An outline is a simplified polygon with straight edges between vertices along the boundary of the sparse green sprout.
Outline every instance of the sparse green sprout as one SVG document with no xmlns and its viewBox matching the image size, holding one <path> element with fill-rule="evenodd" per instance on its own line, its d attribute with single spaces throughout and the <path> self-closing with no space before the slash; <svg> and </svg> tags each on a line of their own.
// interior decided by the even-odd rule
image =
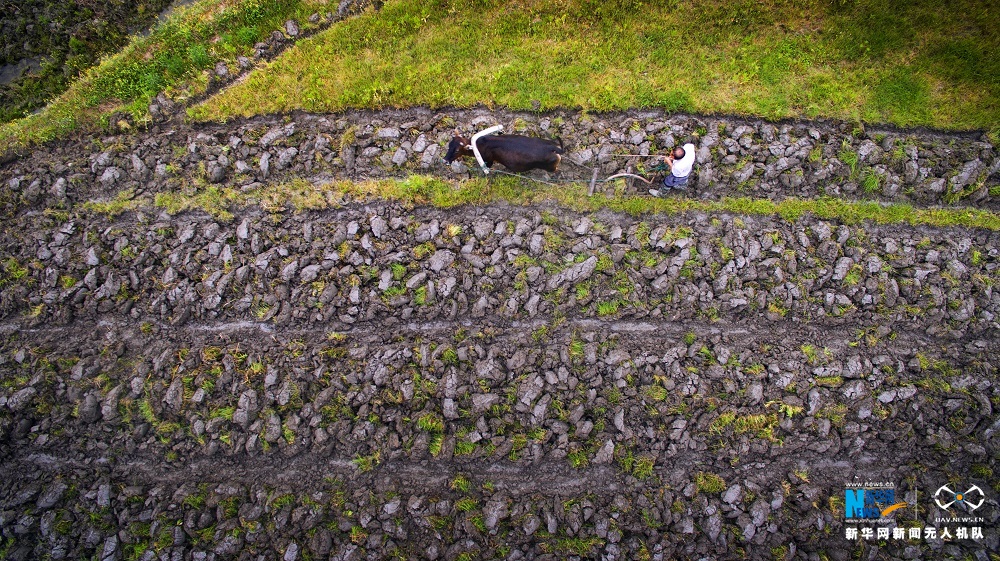
<svg viewBox="0 0 1000 561">
<path fill-rule="evenodd" d="M 711 350 L 706 345 L 702 345 L 698 352 L 698 354 L 702 359 L 711 364 L 716 362 L 715 357 Z"/>
<path fill-rule="evenodd" d="M 471 488 L 471 481 L 465 476 L 460 474 L 453 479 L 450 484 L 450 488 L 457 491 L 461 493 L 468 493 Z"/>
<path fill-rule="evenodd" d="M 365 543 L 368 538 L 368 534 L 361 526 L 355 525 L 350 529 L 349 538 L 352 543 L 356 545 L 361 545 Z"/>
<path fill-rule="evenodd" d="M 668 397 L 669 393 L 667 389 L 660 385 L 653 385 L 647 387 L 645 391 L 646 396 L 655 401 L 664 401 Z"/>
<path fill-rule="evenodd" d="M 381 460 L 380 455 L 380 451 L 376 450 L 375 452 L 367 456 L 363 456 L 359 455 L 352 459 L 352 462 L 362 473 L 370 471 L 380 464 Z"/>
<path fill-rule="evenodd" d="M 851 174 L 852 176 L 856 174 L 859 160 L 857 152 L 853 151 L 849 143 L 846 139 L 842 144 L 842 148 L 838 155 L 838 159 L 850 168 Z"/>
<path fill-rule="evenodd" d="M 991 480 L 994 476 L 994 470 L 987 465 L 978 463 L 977 464 L 973 464 L 971 472 L 974 476 L 986 480 Z"/>
<path fill-rule="evenodd" d="M 532 331 L 531 335 L 534 342 L 539 343 L 546 340 L 548 336 L 549 330 L 548 325 L 542 325 L 542 326 Z"/>
<path fill-rule="evenodd" d="M 614 263 L 610 255 L 606 252 L 602 251 L 603 252 L 599 252 L 598 259 L 596 266 L 596 271 L 603 273 L 608 273 L 614 270 Z"/>
<path fill-rule="evenodd" d="M 478 508 L 478 501 L 471 497 L 464 497 L 458 500 L 455 504 L 455 508 L 460 512 L 468 512 L 474 510 Z"/>
<path fill-rule="evenodd" d="M 639 479 L 645 479 L 651 476 L 653 472 L 654 463 L 654 458 L 647 456 L 639 456 L 635 461 L 632 467 L 632 475 Z"/>
<path fill-rule="evenodd" d="M 435 252 L 436 248 L 433 242 L 427 241 L 413 248 L 413 254 L 416 259 L 421 260 Z"/>
<path fill-rule="evenodd" d="M 803 344 L 801 347 L 801 351 L 805 354 L 807 362 L 811 365 L 817 364 L 818 360 L 818 353 L 816 349 L 813 345 L 807 344 Z"/>
<path fill-rule="evenodd" d="M 585 346 L 583 341 L 579 339 L 573 338 L 570 343 L 569 348 L 569 356 L 572 363 L 579 363 L 584 357 Z"/>
<path fill-rule="evenodd" d="M 716 494 L 720 493 L 726 489 L 726 483 L 724 479 L 716 474 L 709 472 L 698 472 L 695 476 L 695 483 L 698 492 L 710 494 Z"/>
<path fill-rule="evenodd" d="M 471 455 L 476 449 L 476 444 L 470 441 L 465 439 L 461 439 L 456 442 L 455 447 L 455 456 Z"/>
<path fill-rule="evenodd" d="M 854 264 L 844 277 L 843 282 L 844 286 L 856 286 L 860 281 L 862 277 L 863 273 L 863 267 L 859 264 Z"/>
<path fill-rule="evenodd" d="M 253 313 L 257 319 L 261 320 L 265 318 L 270 310 L 271 305 L 263 301 L 259 301 L 253 310 Z"/>
<path fill-rule="evenodd" d="M 183 499 L 182 504 L 194 510 L 201 510 L 204 506 L 206 499 L 206 488 L 201 488 L 198 492 L 192 493 Z"/>
<path fill-rule="evenodd" d="M 428 450 L 432 457 L 437 457 L 441 452 L 443 445 L 444 434 L 439 433 L 432 433 L 428 443 Z"/>
<path fill-rule="evenodd" d="M 837 388 L 843 385 L 843 377 L 836 375 L 832 375 L 828 376 L 819 376 L 815 378 L 815 384 L 819 386 L 834 388 Z"/>
<path fill-rule="evenodd" d="M 203 348 L 201 353 L 202 359 L 206 362 L 214 362 L 219 360 L 223 355 L 222 349 L 216 346 L 209 346 Z"/>
<path fill-rule="evenodd" d="M 382 294 L 382 299 L 387 303 L 391 300 L 405 293 L 407 289 L 403 286 L 394 286 L 386 289 Z"/>
<path fill-rule="evenodd" d="M 596 537 L 561 537 L 549 542 L 541 543 L 539 547 L 546 553 L 564 556 L 560 558 L 568 558 L 569 556 L 590 558 L 593 556 L 596 549 L 604 546 L 606 540 Z"/>
<path fill-rule="evenodd" d="M 17 259 L 13 257 L 11 257 L 4 261 L 4 269 L 8 278 L 15 281 L 19 280 L 25 277 L 29 272 L 27 268 L 20 265 Z"/>
<path fill-rule="evenodd" d="M 407 272 L 407 267 L 399 263 L 392 263 L 390 266 L 391 273 L 394 280 L 398 281 L 402 280 L 405 276 Z"/>
<path fill-rule="evenodd" d="M 873 169 L 868 168 L 864 173 L 862 177 L 862 188 L 866 194 L 873 195 L 878 193 L 882 182 L 882 176 Z"/>
<path fill-rule="evenodd" d="M 765 405 L 768 407 L 773 406 L 777 406 L 779 412 L 783 414 L 790 419 L 795 417 L 795 415 L 800 414 L 804 411 L 804 407 L 789 404 L 779 401 L 770 401 Z"/>
<path fill-rule="evenodd" d="M 433 433 L 443 433 L 445 428 L 443 420 L 441 417 L 433 413 L 426 413 L 418 419 L 418 426 L 421 430 Z"/>
<path fill-rule="evenodd" d="M 141 399 L 138 404 L 140 413 L 144 420 L 152 425 L 158 424 L 158 421 L 156 415 L 148 399 Z"/>
<path fill-rule="evenodd" d="M 427 289 L 426 285 L 418 287 L 415 291 L 413 298 L 413 302 L 415 306 L 422 306 L 426 305 L 427 301 Z"/>
<path fill-rule="evenodd" d="M 115 198 L 107 201 L 90 201 L 84 202 L 82 206 L 87 211 L 108 216 L 109 218 L 113 218 L 125 212 L 133 210 L 139 207 L 145 201 L 134 198 L 134 192 L 129 188 L 118 193 Z"/>
<path fill-rule="evenodd" d="M 808 159 L 809 162 L 818 163 L 822 161 L 823 153 L 822 146 L 817 145 L 809 152 Z"/>
<path fill-rule="evenodd" d="M 778 424 L 777 415 L 755 414 L 739 415 L 731 411 L 720 414 L 710 425 L 709 432 L 717 435 L 721 435 L 728 430 L 732 430 L 733 435 L 737 436 L 748 434 L 773 442 L 780 443 L 779 439 L 774 436 L 774 430 Z"/>
<path fill-rule="evenodd" d="M 573 449 L 566 455 L 572 467 L 579 469 L 584 469 L 589 463 L 589 459 L 585 451 L 578 449 Z"/>
<path fill-rule="evenodd" d="M 613 386 L 605 392 L 606 398 L 609 404 L 616 405 L 621 401 L 622 394 L 620 388 Z"/>
<path fill-rule="evenodd" d="M 271 510 L 275 512 L 280 510 L 288 506 L 294 505 L 296 501 L 295 494 L 287 493 L 274 498 L 271 502 Z"/>
<path fill-rule="evenodd" d="M 774 301 L 771 301 L 768 306 L 768 311 L 781 317 L 785 317 L 788 313 L 788 309 Z"/>
<path fill-rule="evenodd" d="M 617 313 L 619 309 L 619 300 L 612 300 L 598 303 L 597 310 L 598 316 L 603 317 L 609 316 L 613 315 Z"/>
<path fill-rule="evenodd" d="M 213 410 L 210 414 L 210 418 L 222 418 L 231 421 L 235 411 L 235 408 L 231 406 L 223 407 Z"/>
</svg>

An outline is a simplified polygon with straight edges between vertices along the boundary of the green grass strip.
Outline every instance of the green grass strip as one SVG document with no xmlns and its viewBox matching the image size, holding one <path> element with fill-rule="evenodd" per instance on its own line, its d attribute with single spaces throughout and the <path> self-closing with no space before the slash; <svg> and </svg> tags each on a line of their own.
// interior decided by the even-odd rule
<svg viewBox="0 0 1000 561">
<path fill-rule="evenodd" d="M 431 176 L 413 175 L 403 179 L 388 179 L 357 182 L 340 180 L 316 186 L 302 179 L 248 191 L 212 186 L 200 189 L 193 195 L 184 195 L 178 192 L 163 192 L 155 195 L 153 204 L 174 214 L 198 208 L 224 221 L 233 220 L 232 208 L 258 205 L 269 212 L 320 210 L 342 206 L 345 194 L 363 200 L 388 199 L 411 205 L 430 205 L 441 208 L 502 203 L 526 206 L 554 204 L 579 212 L 594 212 L 607 209 L 636 216 L 654 214 L 679 214 L 693 212 L 720 214 L 775 216 L 792 223 L 808 215 L 852 225 L 861 223 L 922 225 L 936 227 L 963 227 L 1000 231 L 1000 215 L 987 210 L 971 208 L 918 208 L 902 203 L 889 204 L 824 197 L 816 199 L 791 198 L 777 201 L 744 197 L 727 197 L 715 202 L 682 197 L 656 198 L 648 196 L 615 196 L 599 194 L 588 198 L 586 184 L 576 183 L 554 186 L 535 183 L 512 177 L 477 178 L 454 182 Z M 126 193 L 107 203 L 85 203 L 84 210 L 113 216 L 148 204 L 148 198 L 132 202 Z M 624 182 L 619 181 L 617 187 L 624 188 Z"/>
<path fill-rule="evenodd" d="M 1000 118 L 1000 11 L 975 0 L 911 0 L 903 7 L 888 0 L 811 0 L 647 2 L 636 0 L 568 0 L 561 2 L 523 2 L 506 0 L 388 0 L 382 9 L 348 21 L 300 43 L 246 80 L 189 111 L 195 119 L 214 120 L 291 111 L 334 112 L 358 107 L 457 106 L 496 105 L 518 110 L 568 108 L 602 111 L 657 107 L 673 111 L 752 115 L 775 119 L 793 117 L 827 117 L 910 126 L 998 129 Z"/>
<path fill-rule="evenodd" d="M 846 224 L 858 224 L 868 221 L 878 224 L 900 223 L 941 227 L 956 226 L 1000 230 L 1000 215 L 987 210 L 968 208 L 935 208 L 923 209 L 900 203 L 886 205 L 869 201 L 853 201 L 829 197 L 814 199 L 791 198 L 777 201 L 744 197 L 727 197 L 717 201 L 707 201 L 683 197 L 657 198 L 646 196 L 587 196 L 587 187 L 581 183 L 553 186 L 528 182 L 512 177 L 494 178 L 492 182 L 480 178 L 463 181 L 456 185 L 441 179 L 427 176 L 412 176 L 407 179 L 360 183 L 337 183 L 333 188 L 361 196 L 376 196 L 416 204 L 429 204 L 444 208 L 462 205 L 478 205 L 502 202 L 521 205 L 535 205 L 553 202 L 576 211 L 595 212 L 604 209 L 636 215 L 655 214 L 678 214 L 698 211 L 710 213 L 727 213 L 746 215 L 778 216 L 787 221 L 795 221 L 808 214 L 824 219 L 836 220 Z"/>
</svg>

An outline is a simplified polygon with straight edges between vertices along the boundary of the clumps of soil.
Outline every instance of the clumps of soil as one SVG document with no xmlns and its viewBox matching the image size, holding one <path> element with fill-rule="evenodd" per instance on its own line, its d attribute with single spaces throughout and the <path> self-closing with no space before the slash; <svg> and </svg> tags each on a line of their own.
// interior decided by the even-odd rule
<svg viewBox="0 0 1000 561">
<path fill-rule="evenodd" d="M 843 548 L 843 484 L 857 477 L 896 481 L 907 490 L 934 488 L 952 469 L 984 477 L 994 450 L 982 433 L 992 425 L 997 349 L 994 340 L 970 340 L 965 352 L 937 354 L 936 340 L 912 331 L 858 342 L 853 328 L 813 327 L 778 331 L 741 324 L 568 321 L 540 333 L 527 327 L 449 322 L 331 332 L 271 328 L 265 325 L 211 324 L 181 328 L 107 320 L 6 336 L 0 355 L 13 378 L 5 378 L 0 429 L 7 484 L 0 491 L 0 516 L 15 559 L 57 549 L 68 558 L 151 552 L 185 556 L 288 555 L 288 551 L 338 559 L 396 555 L 436 558 L 521 558 L 565 556 L 772 558 L 772 551 L 792 544 L 804 555 L 836 556 Z M 927 555 L 961 555 L 996 541 L 921 544 Z M 961 458 L 944 465 L 936 459 L 941 450 L 962 450 Z M 909 545 L 889 543 L 885 553 L 898 556 Z"/>
<path fill-rule="evenodd" d="M 597 115 L 562 112 L 547 114 L 521 113 L 480 109 L 436 112 L 421 108 L 322 116 L 298 114 L 284 118 L 264 117 L 225 124 L 184 125 L 174 119 L 182 108 L 161 95 L 150 108 L 162 122 L 144 133 L 73 141 L 41 148 L 4 166 L 0 172 L 6 210 L 12 214 L 20 204 L 43 208 L 113 197 L 126 190 L 134 195 L 199 191 L 211 185 L 244 189 L 301 178 L 317 182 L 334 178 L 365 179 L 424 173 L 457 179 L 480 173 L 471 160 L 446 166 L 441 159 L 456 126 L 470 133 L 500 122 L 508 131 L 560 139 L 568 151 L 558 176 L 534 171 L 536 180 L 589 182 L 596 167 L 600 179 L 626 171 L 656 179 L 658 160 L 649 156 L 690 140 L 698 147 L 696 171 L 685 196 L 716 199 L 727 196 L 776 199 L 829 197 L 905 204 L 992 207 L 1000 187 L 1000 157 L 985 136 L 855 128 L 838 123 L 773 123 L 722 117 L 671 116 L 655 111 Z M 598 194 L 646 194 L 647 185 L 633 179 L 632 184 L 598 183 Z"/>
<path fill-rule="evenodd" d="M 0 451 L 10 483 L 0 488 L 0 518 L 16 560 L 55 549 L 68 558 L 156 553 L 195 558 L 265 555 L 273 558 L 414 556 L 439 559 L 580 557 L 772 558 L 774 550 L 832 557 L 843 551 L 843 484 L 857 477 L 899 482 L 900 493 L 935 488 L 956 470 L 989 487 L 996 381 L 996 233 L 952 228 L 947 239 L 910 227 L 847 227 L 824 221 L 695 216 L 647 218 L 501 206 L 447 211 L 373 201 L 289 216 L 252 210 L 228 224 L 200 215 L 136 214 L 110 224 L 94 217 L 69 223 L 32 213 L 10 225 L 2 306 L 7 334 L 0 350 Z M 887 554 L 961 555 L 996 543 L 992 542 L 887 544 Z"/>
<path fill-rule="evenodd" d="M 997 158 L 991 145 L 978 138 L 920 133 L 848 131 L 831 124 L 783 124 L 643 113 L 597 116 L 424 110 L 258 119 L 226 125 L 180 125 L 170 111 L 146 134 L 53 144 L 4 166 L 0 195 L 6 213 L 0 250 L 0 546 L 7 558 L 268 559 L 848 559 L 855 551 L 895 558 L 965 558 L 998 548 L 996 503 L 982 507 L 985 539 L 846 542 L 843 496 L 848 481 L 887 481 L 920 508 L 899 510 L 891 526 L 948 526 L 928 495 L 954 478 L 995 490 L 998 337 L 998 233 L 979 228 L 839 224 L 836 220 L 689 213 L 678 215 L 581 214 L 551 205 L 438 208 L 346 197 L 307 213 L 272 207 L 231 208 L 227 221 L 198 210 L 174 214 L 138 202 L 113 218 L 79 208 L 91 199 L 130 201 L 121 191 L 150 197 L 305 180 L 401 176 L 417 171 L 461 178 L 468 168 L 439 164 L 440 149 L 457 123 L 472 130 L 509 117 L 513 129 L 562 137 L 589 181 L 591 164 L 607 172 L 629 168 L 611 155 L 696 136 L 702 160 L 691 197 L 736 194 L 815 196 L 851 182 L 847 151 L 897 142 L 918 171 L 912 189 L 880 196 L 923 206 L 962 192 L 956 204 L 990 204 Z M 805 148 L 827 155 L 776 172 Z M 728 156 L 754 160 L 746 182 L 727 175 L 743 169 Z"/>
<path fill-rule="evenodd" d="M 998 311 L 992 286 L 997 270 L 997 232 L 955 229 L 947 240 L 901 227 L 849 227 L 807 217 L 793 224 L 768 218 L 659 217 L 643 220 L 611 214 L 580 216 L 567 213 L 494 207 L 475 212 L 415 209 L 386 203 L 347 206 L 338 210 L 283 216 L 253 212 L 229 224 L 202 217 L 141 216 L 109 225 L 98 218 L 63 223 L 58 217 L 27 215 L 3 243 L 7 285 L 0 298 L 0 315 L 35 325 L 64 324 L 109 313 L 179 325 L 192 321 L 234 321 L 250 319 L 286 326 L 347 328 L 356 324 L 471 319 L 509 322 L 559 316 L 603 319 L 803 321 L 866 326 L 921 325 L 932 334 L 951 337 L 995 329 Z"/>
</svg>

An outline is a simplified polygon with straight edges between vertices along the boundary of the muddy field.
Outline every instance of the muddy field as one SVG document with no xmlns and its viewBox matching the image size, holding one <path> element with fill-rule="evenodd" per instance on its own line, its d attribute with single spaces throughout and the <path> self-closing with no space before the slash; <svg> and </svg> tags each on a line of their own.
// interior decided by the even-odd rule
<svg viewBox="0 0 1000 561">
<path fill-rule="evenodd" d="M 152 201 L 157 193 L 193 194 L 212 188 L 401 176 L 416 172 L 451 178 L 467 177 L 468 167 L 440 163 L 444 145 L 456 127 L 468 132 L 494 124 L 564 140 L 571 162 L 554 180 L 588 180 L 593 172 L 647 171 L 639 155 L 690 139 L 698 146 L 697 178 L 686 197 L 833 197 L 994 208 L 1000 158 L 985 137 L 916 131 L 862 130 L 836 123 L 780 123 L 649 113 L 597 115 L 424 110 L 270 117 L 218 125 L 186 125 L 164 99 L 153 110 L 159 121 L 144 133 L 50 144 L 0 167 L 3 210 L 0 376 L 0 550 L 7 559 L 810 559 L 989 559 L 997 550 L 998 313 L 998 233 L 980 229 L 839 224 L 836 220 L 698 214 L 634 216 L 609 212 L 582 215 L 553 205 L 436 208 L 345 198 L 324 211 L 236 207 L 230 221 L 198 211 L 170 215 L 149 203 L 112 218 L 84 209 L 88 201 L 109 201 L 124 191 Z M 980 486 L 987 500 L 975 513 L 983 538 L 846 539 L 845 484 L 890 481 L 908 505 L 883 527 L 955 529 L 930 496 L 945 483 Z M 604 184 L 598 191 L 639 192 L 645 185 Z"/>
</svg>

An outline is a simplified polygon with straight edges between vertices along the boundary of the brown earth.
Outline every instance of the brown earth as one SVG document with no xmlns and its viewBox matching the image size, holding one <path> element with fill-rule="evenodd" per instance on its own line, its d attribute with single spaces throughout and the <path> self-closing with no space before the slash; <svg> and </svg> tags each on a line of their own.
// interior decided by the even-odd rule
<svg viewBox="0 0 1000 561">
<path fill-rule="evenodd" d="M 496 122 L 534 134 L 561 137 L 580 166 L 555 179 L 589 179 L 593 166 L 606 175 L 630 166 L 614 153 L 643 153 L 692 137 L 699 147 L 698 177 L 688 196 L 833 196 L 913 203 L 993 206 L 998 160 L 992 145 L 976 136 L 916 131 L 857 131 L 837 123 L 781 123 L 635 112 L 608 115 L 415 110 L 270 117 L 226 124 L 186 125 L 171 115 L 145 133 L 55 143 L 4 164 L 0 371 L 0 551 L 5 559 L 567 559 L 806 559 L 987 558 L 996 550 L 997 312 L 998 234 L 981 229 L 841 224 L 833 220 L 702 214 L 632 216 L 608 212 L 580 214 L 555 206 L 490 205 L 449 210 L 346 198 L 326 211 L 235 208 L 230 222 L 196 211 L 173 216 L 147 205 L 112 219 L 83 209 L 85 201 L 110 199 L 127 188 L 139 195 L 292 181 L 397 176 L 417 172 L 462 178 L 467 168 L 440 164 L 441 148 L 456 125 L 472 131 Z M 945 482 L 982 488 L 984 539 L 846 540 L 844 485 L 859 481 L 888 481 L 911 506 L 896 513 L 890 525 L 952 527 L 930 497 Z M 857 181 L 869 168 L 884 174 L 881 192 L 866 193 Z M 853 172 L 839 154 L 866 153 Z"/>
</svg>

